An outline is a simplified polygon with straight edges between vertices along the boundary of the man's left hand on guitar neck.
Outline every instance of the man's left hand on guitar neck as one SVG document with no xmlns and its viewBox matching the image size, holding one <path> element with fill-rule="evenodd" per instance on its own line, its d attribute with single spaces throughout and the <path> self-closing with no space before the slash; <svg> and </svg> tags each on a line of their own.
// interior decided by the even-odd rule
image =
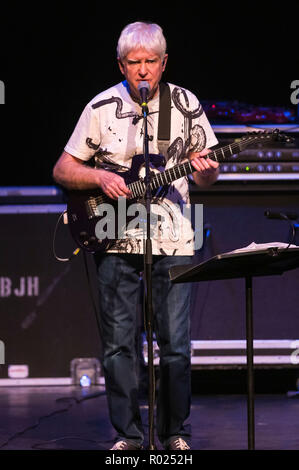
<svg viewBox="0 0 299 470">
<path fill-rule="evenodd" d="M 201 187 L 205 187 L 209 186 L 214 183 L 217 179 L 219 174 L 219 163 L 215 161 L 208 158 L 207 155 L 212 151 L 208 149 L 205 149 L 200 152 L 190 152 L 188 156 L 192 164 L 196 171 L 192 175 L 195 183 Z"/>
</svg>

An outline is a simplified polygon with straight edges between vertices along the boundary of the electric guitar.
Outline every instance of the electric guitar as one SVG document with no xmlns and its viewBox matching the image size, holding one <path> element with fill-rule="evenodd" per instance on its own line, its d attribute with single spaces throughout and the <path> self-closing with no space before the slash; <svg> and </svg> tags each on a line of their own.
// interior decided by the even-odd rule
<svg viewBox="0 0 299 470">
<path fill-rule="evenodd" d="M 117 211 L 117 202 L 109 198 L 104 192 L 99 189 L 93 189 L 91 190 L 75 190 L 68 193 L 67 213 L 70 232 L 74 240 L 79 247 L 90 252 L 104 251 L 113 246 L 117 237 L 112 238 L 108 237 L 104 238 L 97 236 L 96 225 L 103 217 L 101 205 L 106 203 L 111 204 Z M 249 146 L 253 144 L 265 144 L 271 141 L 278 141 L 284 143 L 288 143 L 294 140 L 276 129 L 272 131 L 249 132 L 239 140 L 230 144 L 210 152 L 207 157 L 215 161 L 220 162 L 242 151 Z M 153 197 L 160 188 L 173 182 L 194 172 L 194 168 L 189 160 L 162 171 L 160 171 L 165 164 L 164 157 L 160 155 L 150 155 L 151 171 L 150 187 Z M 145 164 L 143 155 L 135 155 L 132 160 L 132 164 L 130 169 L 126 171 L 121 171 L 111 170 L 124 178 L 126 184 L 131 191 L 132 195 L 130 202 L 138 202 L 144 197 L 146 186 L 142 174 Z"/>
</svg>

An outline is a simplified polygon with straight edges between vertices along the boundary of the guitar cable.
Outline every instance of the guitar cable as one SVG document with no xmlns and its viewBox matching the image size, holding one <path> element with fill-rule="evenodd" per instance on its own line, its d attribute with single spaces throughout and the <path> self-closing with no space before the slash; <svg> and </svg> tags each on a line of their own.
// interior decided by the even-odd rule
<svg viewBox="0 0 299 470">
<path fill-rule="evenodd" d="M 82 250 L 85 270 L 90 297 L 94 312 L 98 329 L 100 335 L 101 337 L 101 327 L 99 319 L 99 315 L 96 307 L 96 303 L 93 294 L 91 282 L 86 254 L 84 250 Z M 81 249 L 78 247 L 75 249 L 69 258 L 62 258 L 58 257 L 56 253 L 55 246 L 56 237 L 58 226 L 61 220 L 67 212 L 65 209 L 59 216 L 55 226 L 53 237 L 52 250 L 53 248 L 53 254 L 56 260 L 62 262 L 68 262 L 70 261 L 81 252 Z"/>
<path fill-rule="evenodd" d="M 65 209 L 59 216 L 54 229 L 53 240 L 52 244 L 52 248 L 53 254 L 56 260 L 62 262 L 67 262 L 69 261 L 81 251 L 82 250 L 78 247 L 73 251 L 70 257 L 66 258 L 62 258 L 57 256 L 55 247 L 56 237 L 58 227 L 61 220 L 67 213 L 67 212 Z"/>
<path fill-rule="evenodd" d="M 46 420 L 61 413 L 67 412 L 73 407 L 73 403 L 78 404 L 90 399 L 97 398 L 106 394 L 106 391 L 101 391 L 93 393 L 78 398 L 75 396 L 57 398 L 54 403 L 67 403 L 67 406 L 63 408 L 59 408 L 44 415 L 38 417 L 35 422 L 27 426 L 21 430 L 13 434 L 4 441 L 0 446 L 0 450 L 10 444 L 14 440 L 22 436 L 29 431 L 33 430 L 40 426 L 43 420 Z M 40 443 L 33 444 L 30 449 L 48 450 L 47 445 L 59 441 L 69 439 L 76 439 L 76 440 L 93 442 L 99 446 L 103 446 L 103 442 L 100 442 L 89 439 L 86 439 L 72 435 L 73 436 L 65 436 Z"/>
<path fill-rule="evenodd" d="M 284 252 L 288 250 L 290 247 L 295 241 L 295 240 L 297 233 L 296 229 L 298 228 L 298 223 L 294 223 L 298 220 L 298 215 L 295 213 L 288 213 L 278 212 L 280 213 L 273 212 L 269 210 L 266 210 L 264 214 L 268 219 L 273 219 L 284 220 L 288 222 L 291 233 L 291 234 L 288 245 L 284 248 L 280 250 L 280 252 Z M 278 254 L 277 250 L 276 249 L 276 254 Z"/>
</svg>

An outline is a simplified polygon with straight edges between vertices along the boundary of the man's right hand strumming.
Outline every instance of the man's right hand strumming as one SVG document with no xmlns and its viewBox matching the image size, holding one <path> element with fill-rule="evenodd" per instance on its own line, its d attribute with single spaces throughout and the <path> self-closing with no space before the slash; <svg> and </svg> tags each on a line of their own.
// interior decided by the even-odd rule
<svg viewBox="0 0 299 470">
<path fill-rule="evenodd" d="M 124 179 L 120 176 L 114 173 L 105 170 L 92 168 L 85 165 L 83 160 L 81 160 L 64 151 L 53 169 L 53 178 L 57 183 L 70 190 L 79 190 L 99 188 L 110 198 L 115 200 L 119 197 L 131 198 L 131 192 L 125 183 Z"/>
<path fill-rule="evenodd" d="M 129 198 L 131 197 L 131 192 L 125 183 L 124 179 L 120 176 L 114 173 L 104 170 L 95 170 L 101 172 L 100 181 L 100 186 L 103 191 L 106 195 L 112 199 L 118 199 L 118 197 L 122 197 Z"/>
</svg>

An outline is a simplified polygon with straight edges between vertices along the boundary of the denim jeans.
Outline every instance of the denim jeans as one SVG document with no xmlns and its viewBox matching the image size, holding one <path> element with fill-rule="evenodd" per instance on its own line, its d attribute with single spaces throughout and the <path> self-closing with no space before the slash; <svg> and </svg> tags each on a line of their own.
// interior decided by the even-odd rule
<svg viewBox="0 0 299 470">
<path fill-rule="evenodd" d="M 136 329 L 136 316 L 140 284 L 140 273 L 143 269 L 143 255 L 130 255 L 106 254 L 96 258 L 98 274 L 101 332 L 103 348 L 103 363 L 110 419 L 116 431 L 118 439 L 124 439 L 137 445 L 142 445 L 144 433 L 139 409 L 138 392 L 137 360 L 135 339 Z M 154 329 L 160 352 L 160 377 L 156 408 L 156 424 L 157 434 L 162 445 L 166 446 L 172 437 L 180 436 L 189 437 L 184 423 L 190 412 L 191 393 L 190 366 L 190 304 L 191 284 L 174 284 L 170 282 L 168 270 L 171 266 L 191 263 L 192 257 L 186 256 L 153 256 L 152 285 L 154 320 Z"/>
</svg>

